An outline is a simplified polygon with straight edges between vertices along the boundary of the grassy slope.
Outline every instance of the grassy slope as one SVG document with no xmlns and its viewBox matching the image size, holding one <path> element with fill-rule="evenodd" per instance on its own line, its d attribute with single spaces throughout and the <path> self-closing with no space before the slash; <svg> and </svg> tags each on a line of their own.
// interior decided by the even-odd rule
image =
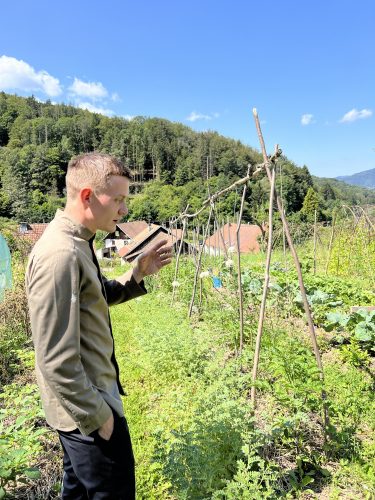
<svg viewBox="0 0 375 500">
<path fill-rule="evenodd" d="M 320 387 L 303 322 L 274 314 L 274 307 L 268 309 L 261 364 L 258 411 L 254 420 L 251 414 L 248 398 L 250 387 L 252 349 L 246 347 L 241 362 L 235 358 L 233 348 L 238 327 L 237 314 L 225 300 L 208 290 L 204 295 L 204 313 L 190 325 L 186 318 L 187 305 L 182 302 L 170 307 L 170 295 L 157 290 L 148 296 L 114 308 L 112 312 L 117 348 L 124 384 L 129 393 L 125 403 L 136 455 L 139 498 L 150 499 L 179 498 L 273 498 L 281 498 L 284 494 L 297 495 L 309 476 L 315 478 L 310 486 L 317 498 L 371 498 L 375 493 L 375 466 L 373 378 L 368 371 L 343 362 L 338 350 L 332 348 L 325 339 L 321 339 L 332 425 L 335 427 L 328 444 L 323 444 L 320 420 Z M 257 310 L 249 314 L 246 326 L 246 345 L 256 329 Z M 254 486 L 253 494 L 245 491 L 251 476 Z"/>
<path fill-rule="evenodd" d="M 167 498 L 165 490 L 173 483 L 180 491 L 193 489 L 195 495 L 203 483 L 214 482 L 218 470 L 223 470 L 223 477 L 228 477 L 225 454 L 240 453 L 240 431 L 246 424 L 240 424 L 237 431 L 234 423 L 239 417 L 245 420 L 248 415 L 248 408 L 239 396 L 235 405 L 225 393 L 226 389 L 220 382 L 220 369 L 224 366 L 225 351 L 216 335 L 203 325 L 194 329 L 188 323 L 185 311 L 175 307 L 171 308 L 167 301 L 156 295 L 142 298 L 128 305 L 118 306 L 112 313 L 116 336 L 117 354 L 123 375 L 123 381 L 129 394 L 125 401 L 126 414 L 130 424 L 137 463 L 137 473 L 140 498 Z M 216 410 L 224 405 L 226 414 L 217 420 Z M 220 444 L 213 453 L 206 453 L 213 443 Z M 227 434 L 221 448 L 220 437 L 223 433 Z M 189 439 L 189 432 L 196 433 L 195 439 Z M 173 428 L 176 433 L 173 437 L 170 432 Z M 228 442 L 231 435 L 234 442 Z"/>
<path fill-rule="evenodd" d="M 240 360 L 234 355 L 238 333 L 238 314 L 235 295 L 214 292 L 208 279 L 204 281 L 202 313 L 195 312 L 191 322 L 187 320 L 187 305 L 191 294 L 192 269 L 183 264 L 178 278 L 181 283 L 175 305 L 170 304 L 173 268 L 166 269 L 156 280 L 149 283 L 152 294 L 111 309 L 123 384 L 130 395 L 124 400 L 133 440 L 137 464 L 138 499 L 208 498 L 233 500 L 257 498 L 294 498 L 301 494 L 308 498 L 375 498 L 374 385 L 374 362 L 366 353 L 347 345 L 341 347 L 333 344 L 330 337 L 320 331 L 320 345 L 323 355 L 332 428 L 327 444 L 322 443 L 320 386 L 304 323 L 295 312 L 292 297 L 280 299 L 271 293 L 262 348 L 258 389 L 258 406 L 254 417 L 250 410 L 249 401 L 254 335 L 257 327 L 258 303 L 255 296 L 246 311 L 245 349 Z M 47 446 L 55 458 L 42 457 L 42 480 L 33 487 L 27 486 L 28 498 L 47 498 L 46 491 L 50 491 L 60 470 L 60 459 L 52 440 Z M 345 307 L 366 296 L 362 285 L 324 277 L 318 278 L 319 286 L 327 282 L 331 288 L 345 294 Z M 22 408 L 23 389 L 12 387 L 5 401 L 5 416 L 15 414 L 15 401 L 19 400 L 19 412 L 31 422 L 39 408 Z M 247 274 L 262 269 L 263 255 L 244 259 L 243 268 Z M 228 290 L 235 290 L 236 278 L 229 273 L 225 279 Z M 212 267 L 215 274 L 221 269 L 218 262 L 208 262 L 204 257 L 203 268 Z M 13 443 L 25 443 L 23 426 L 14 436 Z M 311 244 L 300 254 L 311 255 Z M 284 273 L 273 271 L 273 280 Z M 282 256 L 275 254 L 275 261 L 283 262 Z M 124 271 L 115 268 L 114 276 Z M 20 498 L 26 498 L 24 488 Z M 15 331 L 22 327 L 15 323 Z M 312 282 L 311 274 L 305 275 Z"/>
</svg>

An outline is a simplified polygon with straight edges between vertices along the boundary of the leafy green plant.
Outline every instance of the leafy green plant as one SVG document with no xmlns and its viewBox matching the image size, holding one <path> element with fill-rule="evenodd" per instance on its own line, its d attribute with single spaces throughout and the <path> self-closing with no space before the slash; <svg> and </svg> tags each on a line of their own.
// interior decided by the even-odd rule
<svg viewBox="0 0 375 500">
<path fill-rule="evenodd" d="M 262 499 L 275 499 L 278 497 L 275 488 L 277 484 L 277 478 L 278 472 L 277 467 L 260 456 L 255 447 L 248 443 L 243 445 L 242 449 L 243 457 L 237 461 L 237 469 L 232 479 L 226 481 L 225 487 L 214 492 L 211 499 L 218 500 L 236 500 L 241 499 L 245 500 Z"/>
<path fill-rule="evenodd" d="M 370 363 L 370 357 L 368 352 L 364 351 L 359 344 L 359 342 L 354 339 L 351 339 L 350 343 L 342 346 L 341 349 L 341 356 L 343 360 L 349 363 L 353 366 L 358 367 L 368 367 Z"/>
<path fill-rule="evenodd" d="M 313 319 L 315 324 L 321 325 L 325 319 L 328 310 L 339 307 L 343 304 L 341 300 L 338 300 L 334 294 L 323 291 L 318 289 L 311 292 L 307 294 L 307 299 L 310 305 L 312 312 Z M 294 300 L 302 312 L 303 310 L 303 306 L 302 297 L 300 292 L 298 292 Z"/>
<path fill-rule="evenodd" d="M 4 387 L 4 391 L 0 395 L 0 446 L 1 450 L 0 459 L 0 498 L 4 497 L 7 491 L 20 483 L 26 483 L 30 480 L 37 479 L 41 476 L 39 470 L 33 466 L 42 450 L 42 436 L 47 432 L 46 428 L 37 425 L 39 420 L 43 415 L 40 404 L 38 387 L 33 384 L 22 386 L 12 384 Z"/>
<path fill-rule="evenodd" d="M 355 340 L 356 340 L 365 348 L 373 350 L 375 341 L 375 311 L 368 311 L 364 309 L 359 309 L 359 310 L 350 314 L 343 314 L 338 312 L 334 313 L 328 313 L 326 316 L 326 323 L 324 326 L 327 331 L 332 331 L 333 329 L 340 330 L 345 330 L 350 333 Z"/>
<path fill-rule="evenodd" d="M 242 438 L 242 433 L 253 429 L 253 421 L 247 413 L 247 409 L 245 405 L 230 398 L 226 390 L 218 385 L 207 390 L 205 394 L 200 394 L 195 411 L 189 420 L 189 428 L 185 430 L 183 426 L 168 432 L 158 434 L 157 439 L 158 446 L 155 455 L 155 460 L 163 464 L 163 473 L 173 484 L 173 492 L 180 498 L 205 498 L 223 485 L 225 479 L 229 480 L 233 472 L 236 461 L 241 456 Z"/>
<path fill-rule="evenodd" d="M 373 311 L 358 310 L 354 317 L 358 320 L 354 328 L 354 337 L 358 340 L 362 342 L 371 343 L 371 348 L 374 342 L 375 336 L 375 310 Z"/>
<path fill-rule="evenodd" d="M 0 384 L 9 382 L 16 373 L 20 371 L 17 361 L 17 350 L 25 347 L 31 336 L 30 331 L 27 301 L 26 296 L 24 282 L 24 267 L 19 263 L 14 266 L 14 285 L 12 290 L 5 290 L 4 298 L 0 303 Z"/>
</svg>

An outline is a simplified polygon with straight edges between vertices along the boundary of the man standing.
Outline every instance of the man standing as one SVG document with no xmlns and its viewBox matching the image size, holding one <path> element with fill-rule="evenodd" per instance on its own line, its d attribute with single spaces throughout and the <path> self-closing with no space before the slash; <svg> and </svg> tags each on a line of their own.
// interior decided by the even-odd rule
<svg viewBox="0 0 375 500">
<path fill-rule="evenodd" d="M 120 395 L 124 394 L 119 378 L 119 370 L 116 360 L 108 306 L 118 304 L 146 293 L 143 283 L 144 276 L 156 273 L 171 261 L 171 249 L 166 247 L 166 241 L 160 242 L 139 257 L 134 268 L 117 280 L 108 280 L 102 276 L 94 251 L 93 242 L 97 229 L 113 233 L 118 221 L 127 214 L 126 199 L 129 193 L 130 171 L 118 160 L 106 154 L 88 153 L 71 159 L 66 176 L 67 202 L 64 211 L 59 211 L 33 249 L 29 259 L 26 279 L 31 325 L 36 354 L 36 372 L 47 422 L 58 431 L 64 454 L 63 499 L 75 500 L 82 499 L 135 499 L 134 461 L 130 438 Z"/>
</svg>

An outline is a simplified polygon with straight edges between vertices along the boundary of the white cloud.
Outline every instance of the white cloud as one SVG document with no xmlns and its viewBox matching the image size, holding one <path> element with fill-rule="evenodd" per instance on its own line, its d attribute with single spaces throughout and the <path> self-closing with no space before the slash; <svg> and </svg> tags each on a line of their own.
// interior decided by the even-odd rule
<svg viewBox="0 0 375 500">
<path fill-rule="evenodd" d="M 86 102 L 82 102 L 78 104 L 79 109 L 84 109 L 90 111 L 94 113 L 98 113 L 106 116 L 110 116 L 114 115 L 114 111 L 93 105 L 92 103 Z"/>
<path fill-rule="evenodd" d="M 185 119 L 188 121 L 194 122 L 198 120 L 211 120 L 211 116 L 202 114 L 194 111 L 190 113 L 190 115 Z"/>
<path fill-rule="evenodd" d="M 192 111 L 188 117 L 186 119 L 187 121 L 194 122 L 198 120 L 212 120 L 213 118 L 217 118 L 220 116 L 219 113 L 214 113 L 210 115 L 208 115 L 196 112 L 197 111 Z"/>
<path fill-rule="evenodd" d="M 304 126 L 306 126 L 315 122 L 313 120 L 313 115 L 311 114 L 303 114 L 301 118 L 301 124 Z"/>
<path fill-rule="evenodd" d="M 85 82 L 77 78 L 74 78 L 74 82 L 69 88 L 70 92 L 77 97 L 85 97 L 90 99 L 94 101 L 103 99 L 108 96 L 108 92 L 105 88 L 101 82 Z"/>
<path fill-rule="evenodd" d="M 372 110 L 366 109 L 358 110 L 355 108 L 345 114 L 340 121 L 340 123 L 351 122 L 355 121 L 359 119 L 363 119 L 371 117 L 373 113 Z"/>
<path fill-rule="evenodd" d="M 111 100 L 115 102 L 117 102 L 121 100 L 120 95 L 119 97 L 118 93 L 114 92 L 111 95 Z"/>
<path fill-rule="evenodd" d="M 40 91 L 51 97 L 59 95 L 62 93 L 62 88 L 58 79 L 52 76 L 44 70 L 37 71 L 27 63 L 21 60 L 3 55 L 0 58 L 0 90 L 19 90 L 27 92 L 35 92 Z"/>
<path fill-rule="evenodd" d="M 128 121 L 130 121 L 134 119 L 135 117 L 135 115 L 130 115 L 126 114 L 128 115 L 123 115 L 123 118 Z"/>
</svg>

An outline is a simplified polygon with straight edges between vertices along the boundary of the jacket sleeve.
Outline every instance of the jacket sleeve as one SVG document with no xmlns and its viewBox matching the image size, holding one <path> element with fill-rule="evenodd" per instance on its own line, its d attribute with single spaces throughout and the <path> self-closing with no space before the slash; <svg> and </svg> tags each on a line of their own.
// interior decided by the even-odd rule
<svg viewBox="0 0 375 500">
<path fill-rule="evenodd" d="M 102 275 L 102 279 L 106 294 L 108 305 L 116 305 L 143 295 L 147 293 L 143 281 L 138 284 L 133 276 L 129 277 L 123 284 L 116 280 L 109 280 Z"/>
<path fill-rule="evenodd" d="M 111 409 L 99 392 L 88 379 L 81 361 L 80 350 L 80 330 L 79 273 L 78 264 L 73 250 L 61 249 L 52 256 L 46 256 L 42 262 L 34 261 L 30 262 L 26 278 L 31 325 L 36 354 L 36 363 L 49 387 L 65 410 L 69 414 L 83 434 L 87 435 L 101 426 L 111 416 Z"/>
</svg>

